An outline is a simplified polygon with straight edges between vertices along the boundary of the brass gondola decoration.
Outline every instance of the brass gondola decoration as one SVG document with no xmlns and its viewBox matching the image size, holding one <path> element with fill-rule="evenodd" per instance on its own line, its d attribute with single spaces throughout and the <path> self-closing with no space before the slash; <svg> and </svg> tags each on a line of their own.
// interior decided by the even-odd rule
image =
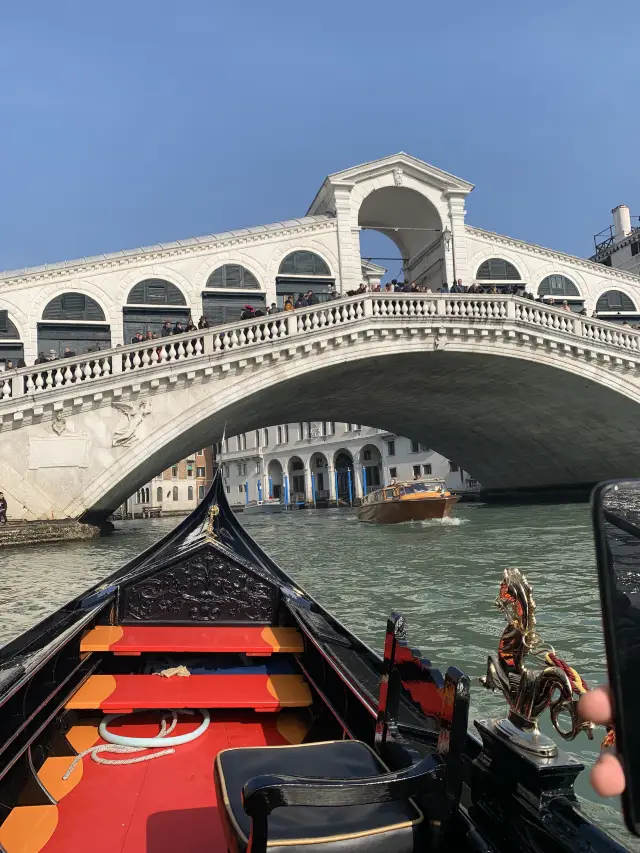
<svg viewBox="0 0 640 853">
<path fill-rule="evenodd" d="M 508 717 L 494 722 L 494 731 L 529 752 L 553 757 L 558 751 L 555 743 L 539 731 L 538 718 L 545 710 L 549 709 L 553 727 L 563 739 L 572 740 L 583 730 L 592 739 L 593 724 L 581 721 L 577 708 L 579 695 L 587 689 L 580 676 L 557 656 L 552 648 L 544 645 L 536 630 L 535 605 L 530 584 L 518 568 L 506 568 L 495 605 L 505 614 L 508 624 L 501 636 L 497 656 L 488 656 L 486 676 L 479 680 L 488 689 L 501 691 L 509 705 Z M 525 667 L 525 660 L 528 654 L 538 657 L 546 665 L 537 669 Z M 566 713 L 571 723 L 567 729 L 562 727 L 560 717 Z"/>
</svg>

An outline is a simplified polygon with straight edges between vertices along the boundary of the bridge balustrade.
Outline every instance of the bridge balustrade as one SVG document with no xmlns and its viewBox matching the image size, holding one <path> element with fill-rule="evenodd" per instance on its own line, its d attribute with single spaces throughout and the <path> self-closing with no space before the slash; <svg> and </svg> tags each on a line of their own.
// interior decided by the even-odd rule
<svg viewBox="0 0 640 853">
<path fill-rule="evenodd" d="M 88 383 L 124 373 L 138 372 L 159 366 L 225 354 L 232 350 L 252 347 L 334 327 L 348 326 L 366 319 L 419 318 L 446 322 L 457 318 L 475 321 L 509 321 L 532 329 L 539 328 L 577 337 L 582 340 L 634 352 L 640 351 L 640 335 L 637 331 L 600 320 L 580 316 L 561 309 L 509 295 L 381 293 L 367 293 L 263 317 L 217 326 L 207 329 L 116 348 L 11 371 L 0 375 L 0 402 L 26 396 L 37 397 L 47 392 Z"/>
</svg>

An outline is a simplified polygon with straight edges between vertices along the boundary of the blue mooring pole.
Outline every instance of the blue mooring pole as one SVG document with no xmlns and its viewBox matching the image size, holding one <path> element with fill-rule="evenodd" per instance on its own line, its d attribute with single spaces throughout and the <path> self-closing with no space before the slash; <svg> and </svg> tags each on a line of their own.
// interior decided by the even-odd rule
<svg viewBox="0 0 640 853">
<path fill-rule="evenodd" d="M 262 485 L 261 480 L 257 480 L 257 488 L 258 500 L 262 502 Z"/>
<path fill-rule="evenodd" d="M 336 471 L 334 472 L 335 486 L 335 491 L 336 507 L 339 506 L 339 496 L 338 491 L 339 483 L 338 472 Z"/>
<path fill-rule="evenodd" d="M 315 476 L 312 472 L 311 476 L 311 480 L 312 496 L 314 508 L 316 507 L 316 499 L 315 480 Z"/>
<path fill-rule="evenodd" d="M 245 483 L 245 503 L 248 504 L 249 502 L 249 486 L 248 479 Z"/>
<path fill-rule="evenodd" d="M 289 506 L 289 494 L 288 475 L 284 475 L 284 498 L 285 506 Z"/>
<path fill-rule="evenodd" d="M 271 475 L 268 479 L 268 486 L 269 492 L 268 490 L 268 495 L 270 499 L 273 498 L 273 483 Z"/>
<path fill-rule="evenodd" d="M 352 480 L 352 476 L 351 469 L 348 469 L 348 486 L 349 502 L 351 507 L 353 504 L 353 497 Z"/>
<path fill-rule="evenodd" d="M 363 467 L 362 471 L 363 475 L 363 496 L 367 496 L 367 479 L 366 468 Z"/>
</svg>

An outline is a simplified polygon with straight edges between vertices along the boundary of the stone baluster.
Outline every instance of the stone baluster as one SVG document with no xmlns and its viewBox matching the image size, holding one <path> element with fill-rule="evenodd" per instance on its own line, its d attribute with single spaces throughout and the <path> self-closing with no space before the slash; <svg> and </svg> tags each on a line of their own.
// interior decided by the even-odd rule
<svg viewBox="0 0 640 853">
<path fill-rule="evenodd" d="M 74 381 L 77 382 L 81 382 L 83 379 L 83 372 L 80 365 L 76 365 L 73 371 Z"/>
<path fill-rule="evenodd" d="M 11 398 L 12 394 L 12 380 L 8 378 L 4 378 L 0 377 L 0 386 L 1 398 L 4 400 Z"/>
<path fill-rule="evenodd" d="M 70 385 L 73 383 L 74 377 L 73 373 L 69 364 L 67 366 L 63 373 L 63 385 Z M 57 374 L 56 376 L 56 385 L 57 383 Z"/>
<path fill-rule="evenodd" d="M 197 357 L 204 353 L 205 342 L 204 337 L 195 339 L 194 351 L 194 355 Z"/>
<path fill-rule="evenodd" d="M 54 375 L 60 372 L 60 380 L 56 384 L 63 385 L 63 377 L 61 371 L 58 369 L 51 369 L 46 372 L 45 384 L 48 391 L 50 389 L 54 386 Z"/>
<path fill-rule="evenodd" d="M 82 370 L 83 376 L 86 382 L 92 378 L 92 369 L 89 362 L 85 362 L 84 366 Z"/>
<path fill-rule="evenodd" d="M 44 380 L 42 373 L 38 373 L 35 380 L 36 391 L 41 391 L 43 388 L 45 383 Z"/>
<path fill-rule="evenodd" d="M 25 389 L 28 394 L 33 394 L 38 390 L 34 381 L 33 375 L 29 374 L 26 378 Z"/>
<path fill-rule="evenodd" d="M 231 339 L 227 331 L 225 331 L 223 335 L 222 342 L 222 349 L 226 351 L 230 348 L 231 344 Z"/>
</svg>

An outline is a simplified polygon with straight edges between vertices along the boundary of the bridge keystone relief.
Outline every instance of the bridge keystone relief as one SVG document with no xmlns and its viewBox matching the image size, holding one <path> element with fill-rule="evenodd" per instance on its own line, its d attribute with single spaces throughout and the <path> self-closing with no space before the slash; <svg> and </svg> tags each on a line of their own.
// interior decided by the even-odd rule
<svg viewBox="0 0 640 853">
<path fill-rule="evenodd" d="M 591 483 L 606 477 L 640 474 L 640 452 L 636 439 L 640 408 L 640 333 L 517 297 L 497 296 L 371 293 L 214 328 L 13 371 L 0 376 L 0 477 L 5 493 L 24 518 L 100 518 L 108 514 L 160 470 L 221 435 L 225 426 L 229 435 L 272 424 L 326 418 L 367 423 L 420 440 L 458 462 L 489 488 L 537 487 Z"/>
</svg>

